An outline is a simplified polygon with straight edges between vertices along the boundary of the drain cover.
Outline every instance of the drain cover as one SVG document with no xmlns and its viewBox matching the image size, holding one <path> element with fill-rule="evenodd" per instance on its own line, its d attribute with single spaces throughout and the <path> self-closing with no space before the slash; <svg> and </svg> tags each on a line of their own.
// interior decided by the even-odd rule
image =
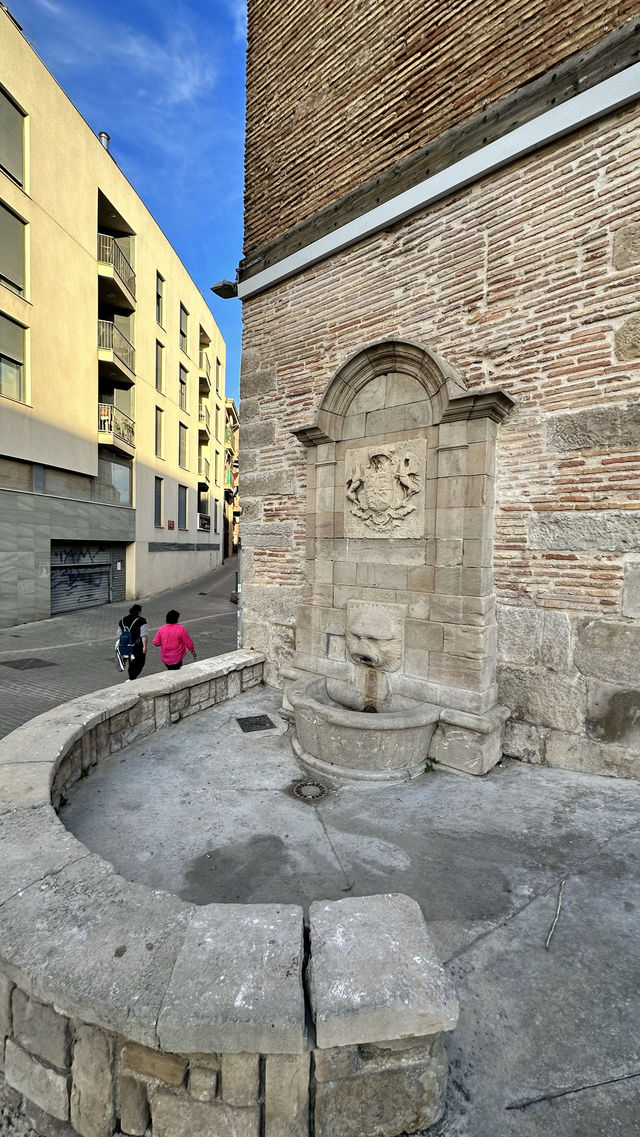
<svg viewBox="0 0 640 1137">
<path fill-rule="evenodd" d="M 327 793 L 327 789 L 322 784 L 315 782 L 309 782 L 303 781 L 294 783 L 292 787 L 294 796 L 305 801 L 316 800 L 323 798 Z"/>
<path fill-rule="evenodd" d="M 42 668 L 56 665 L 51 662 L 36 658 L 23 658 L 15 661 L 0 661 L 0 666 L 8 667 L 15 670 L 24 671 L 29 669 Z"/>
<path fill-rule="evenodd" d="M 236 719 L 242 731 L 247 732 L 260 731 L 268 729 L 275 729 L 275 725 L 267 715 L 260 715 L 256 716 L 250 716 Z"/>
</svg>

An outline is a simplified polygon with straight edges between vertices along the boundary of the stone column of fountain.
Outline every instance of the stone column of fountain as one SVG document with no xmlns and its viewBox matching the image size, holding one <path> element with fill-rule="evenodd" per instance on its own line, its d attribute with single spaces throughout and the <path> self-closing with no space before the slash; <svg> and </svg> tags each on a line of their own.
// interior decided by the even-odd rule
<svg viewBox="0 0 640 1137">
<path fill-rule="evenodd" d="M 366 349 L 341 368 L 328 387 L 315 421 L 294 432 L 308 449 L 308 597 L 297 611 L 294 665 L 286 689 L 296 727 L 295 751 L 308 766 L 336 776 L 387 780 L 417 776 L 430 756 L 446 766 L 482 775 L 500 759 L 505 709 L 497 705 L 495 678 L 495 627 L 492 563 L 495 443 L 497 426 L 512 402 L 502 390 L 468 392 L 460 375 L 433 353 L 407 343 L 385 342 Z"/>
</svg>

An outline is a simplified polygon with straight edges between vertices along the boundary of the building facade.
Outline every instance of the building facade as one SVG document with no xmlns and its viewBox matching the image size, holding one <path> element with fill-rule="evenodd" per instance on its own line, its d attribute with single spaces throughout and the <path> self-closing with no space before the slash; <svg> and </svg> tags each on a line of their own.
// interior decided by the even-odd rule
<svg viewBox="0 0 640 1137">
<path fill-rule="evenodd" d="M 231 397 L 227 397 L 225 401 L 226 420 L 225 425 L 225 478 L 224 533 L 224 553 L 225 557 L 237 554 L 239 539 L 239 520 L 241 512 L 241 506 L 239 498 L 239 475 L 238 466 L 239 444 L 239 416 L 235 402 Z"/>
<path fill-rule="evenodd" d="M 0 623 L 5 626 L 84 606 L 146 595 L 197 577 L 221 562 L 224 489 L 224 343 L 210 311 L 179 258 L 109 152 L 107 134 L 97 138 L 36 55 L 7 12 L 0 10 Z"/>
<path fill-rule="evenodd" d="M 307 672 L 343 676 L 346 610 L 353 600 L 404 606 L 404 680 L 457 715 L 481 714 L 494 698 L 508 715 L 502 752 L 522 760 L 636 777 L 640 760 L 638 653 L 640 646 L 640 107 L 639 27 L 629 4 L 561 2 L 472 4 L 451 11 L 406 0 L 304 9 L 249 0 L 245 245 L 238 286 L 244 309 L 241 438 L 244 645 L 268 652 L 270 681 L 285 685 Z M 425 528 L 404 540 L 401 555 L 356 527 L 354 477 L 341 462 L 371 459 L 370 444 L 393 446 L 407 438 L 424 447 Z M 429 394 L 418 411 L 414 380 Z"/>
</svg>

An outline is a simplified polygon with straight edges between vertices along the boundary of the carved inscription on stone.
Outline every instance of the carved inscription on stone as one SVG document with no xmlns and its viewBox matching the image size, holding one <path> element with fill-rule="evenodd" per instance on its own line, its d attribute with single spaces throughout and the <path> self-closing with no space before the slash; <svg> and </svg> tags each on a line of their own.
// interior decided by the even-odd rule
<svg viewBox="0 0 640 1137">
<path fill-rule="evenodd" d="M 361 448 L 347 452 L 345 463 L 346 482 L 345 535 L 357 537 L 378 537 L 388 535 L 396 537 L 422 537 L 424 530 L 424 496 L 426 453 L 426 442 L 418 439 L 402 443 Z"/>
</svg>

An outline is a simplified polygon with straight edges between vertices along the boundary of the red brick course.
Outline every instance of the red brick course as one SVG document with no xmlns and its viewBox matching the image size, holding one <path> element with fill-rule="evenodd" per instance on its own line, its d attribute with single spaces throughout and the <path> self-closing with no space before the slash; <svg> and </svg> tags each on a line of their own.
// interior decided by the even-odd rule
<svg viewBox="0 0 640 1137">
<path fill-rule="evenodd" d="M 640 266 L 614 269 L 612 251 L 615 230 L 640 216 L 640 180 L 637 175 L 639 111 L 632 107 L 553 145 L 245 303 L 245 346 L 276 366 L 277 387 L 262 399 L 261 420 L 275 423 L 276 444 L 258 451 L 258 471 L 285 471 L 290 494 L 267 495 L 262 501 L 264 521 L 294 521 L 293 547 L 254 549 L 255 583 L 304 585 L 306 455 L 290 430 L 310 422 L 331 377 L 350 356 L 378 339 L 409 340 L 436 351 L 461 370 L 470 386 L 501 386 L 518 404 L 498 430 L 495 579 L 498 598 L 522 604 L 611 613 L 621 611 L 623 553 L 579 551 L 570 554 L 527 547 L 527 524 L 533 511 L 640 510 L 640 457 L 637 448 L 556 452 L 547 443 L 550 416 L 591 408 L 623 405 L 640 391 L 638 361 L 619 362 L 615 356 L 614 333 L 640 306 Z"/>
<path fill-rule="evenodd" d="M 443 132 L 591 46 L 639 14 L 635 0 L 467 0 L 443 6 L 435 0 L 344 0 L 304 5 L 263 0 L 249 0 L 245 225 L 245 249 L 248 254 L 439 137 Z M 553 207 L 553 190 L 546 200 Z"/>
</svg>

